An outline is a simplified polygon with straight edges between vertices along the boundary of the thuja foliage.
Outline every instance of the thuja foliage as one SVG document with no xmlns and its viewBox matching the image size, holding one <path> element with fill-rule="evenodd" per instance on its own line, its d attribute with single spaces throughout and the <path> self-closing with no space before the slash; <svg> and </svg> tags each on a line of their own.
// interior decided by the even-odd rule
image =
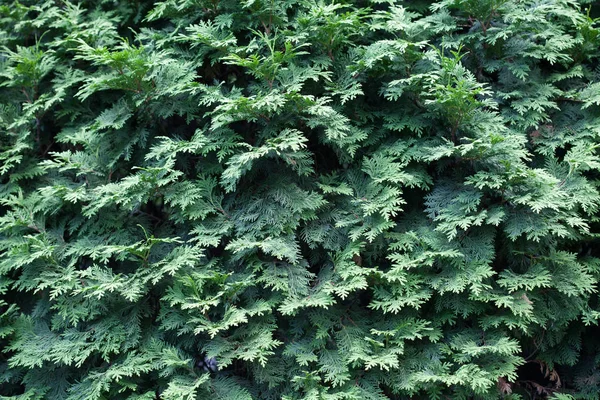
<svg viewBox="0 0 600 400">
<path fill-rule="evenodd" d="M 600 277 L 600 20 L 596 18 L 600 4 L 570 0 L 514 0 L 372 1 L 308 0 L 25 1 L 0 2 L 0 396 L 4 399 L 165 399 L 285 399 L 597 399 L 600 388 L 600 352 L 598 284 Z"/>
</svg>

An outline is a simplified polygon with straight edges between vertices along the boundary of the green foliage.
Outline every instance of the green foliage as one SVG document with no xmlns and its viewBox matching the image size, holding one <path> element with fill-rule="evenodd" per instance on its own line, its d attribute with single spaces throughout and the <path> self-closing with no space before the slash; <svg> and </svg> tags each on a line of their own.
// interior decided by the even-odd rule
<svg viewBox="0 0 600 400">
<path fill-rule="evenodd" d="M 69 400 L 138 399 L 318 400 L 367 399 L 597 399 L 600 388 L 599 319 L 600 239 L 600 4 L 591 1 L 559 0 L 324 1 L 310 0 L 20 1 L 0 1 L 0 398 Z"/>
</svg>

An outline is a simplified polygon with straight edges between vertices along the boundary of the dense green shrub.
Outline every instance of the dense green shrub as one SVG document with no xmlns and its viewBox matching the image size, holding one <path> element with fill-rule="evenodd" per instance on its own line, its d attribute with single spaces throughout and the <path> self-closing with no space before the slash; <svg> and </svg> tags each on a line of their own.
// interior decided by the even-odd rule
<svg viewBox="0 0 600 400">
<path fill-rule="evenodd" d="M 600 157 L 600 21 L 594 19 L 600 5 L 568 0 L 486 0 L 400 1 L 266 0 L 66 1 L 2 1 L 0 5 L 0 396 L 12 399 L 306 399 L 456 399 L 599 398 L 600 373 L 598 281 L 600 277 Z"/>
</svg>

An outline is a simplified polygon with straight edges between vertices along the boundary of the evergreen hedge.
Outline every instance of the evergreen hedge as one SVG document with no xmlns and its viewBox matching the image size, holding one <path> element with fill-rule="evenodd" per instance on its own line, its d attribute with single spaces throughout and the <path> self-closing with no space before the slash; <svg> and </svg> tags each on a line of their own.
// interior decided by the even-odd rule
<svg viewBox="0 0 600 400">
<path fill-rule="evenodd" d="M 129 400 L 256 399 L 598 399 L 600 388 L 600 350 L 598 284 L 600 277 L 600 36 L 599 3 L 569 0 L 355 0 L 3 1 L 0 5 L 0 391 L 1 399 Z"/>
</svg>

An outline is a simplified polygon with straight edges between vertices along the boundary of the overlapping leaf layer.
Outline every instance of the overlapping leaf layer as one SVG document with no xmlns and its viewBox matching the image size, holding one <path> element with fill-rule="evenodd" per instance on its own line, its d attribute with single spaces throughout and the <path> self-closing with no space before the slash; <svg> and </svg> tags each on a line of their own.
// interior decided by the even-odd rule
<svg viewBox="0 0 600 400">
<path fill-rule="evenodd" d="M 4 399 L 103 400 L 282 399 L 286 400 L 399 399 L 597 399 L 600 388 L 599 282 L 600 82 L 600 4 L 568 0 L 514 0 L 372 1 L 308 0 L 24 1 L 0 2 L 0 397 Z"/>
</svg>

